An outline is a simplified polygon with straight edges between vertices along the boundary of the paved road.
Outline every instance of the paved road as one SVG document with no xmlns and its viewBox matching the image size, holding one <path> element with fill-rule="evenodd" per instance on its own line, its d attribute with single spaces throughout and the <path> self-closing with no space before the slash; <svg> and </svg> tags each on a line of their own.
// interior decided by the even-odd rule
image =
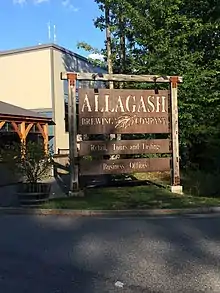
<svg viewBox="0 0 220 293">
<path fill-rule="evenodd" d="M 153 292 L 157 293 L 198 292 L 220 292 L 220 217 L 183 218 L 143 219 L 145 218 L 133 219 L 74 218 L 51 216 L 6 216 L 0 215 L 0 292 L 5 293 L 89 293 L 122 292 L 128 293 Z M 114 285 L 116 281 L 124 282 L 124 288 L 119 288 Z"/>
</svg>

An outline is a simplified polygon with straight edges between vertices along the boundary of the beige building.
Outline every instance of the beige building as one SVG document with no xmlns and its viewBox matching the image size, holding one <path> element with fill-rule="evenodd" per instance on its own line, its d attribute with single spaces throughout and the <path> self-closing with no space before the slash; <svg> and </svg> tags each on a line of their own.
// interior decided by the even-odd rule
<svg viewBox="0 0 220 293">
<path fill-rule="evenodd" d="M 55 153 L 58 149 L 69 149 L 67 115 L 65 115 L 67 108 L 67 96 L 68 90 L 66 81 L 60 80 L 60 73 L 64 71 L 87 72 L 105 72 L 105 70 L 93 66 L 87 59 L 64 48 L 54 44 L 42 45 L 7 51 L 0 51 L 0 78 L 1 82 L 0 91 L 0 100 L 23 108 L 34 110 L 51 118 L 55 121 L 56 126 L 50 126 L 50 137 Z"/>
</svg>

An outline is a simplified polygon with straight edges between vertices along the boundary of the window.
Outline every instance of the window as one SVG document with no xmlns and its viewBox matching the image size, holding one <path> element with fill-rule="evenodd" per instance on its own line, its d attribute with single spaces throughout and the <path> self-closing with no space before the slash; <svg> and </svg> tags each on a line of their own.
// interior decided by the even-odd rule
<svg viewBox="0 0 220 293">
<path fill-rule="evenodd" d="M 64 104 L 65 114 L 64 121 L 65 119 L 65 132 L 69 132 L 69 128 L 68 113 L 68 101 L 64 100 Z"/>
<path fill-rule="evenodd" d="M 54 143 L 54 125 L 49 125 L 48 128 L 49 145 L 50 148 L 53 149 Z M 53 118 L 53 111 L 51 110 L 42 109 L 37 111 L 38 114 L 43 115 L 49 118 Z M 36 128 L 35 132 L 37 130 Z"/>
<path fill-rule="evenodd" d="M 69 128 L 68 113 L 68 81 L 66 80 L 64 80 L 64 112 L 65 128 L 65 132 L 69 132 Z M 77 120 L 77 125 L 78 123 L 78 93 L 79 83 L 77 80 L 76 87 L 76 99 L 77 105 L 76 103 Z"/>
<path fill-rule="evenodd" d="M 79 109 L 78 105 L 79 101 L 78 90 L 80 88 L 106 88 L 106 84 L 105 82 L 97 81 L 98 82 L 90 81 L 76 81 L 76 101 L 77 123 L 78 126 L 78 117 Z M 65 128 L 65 132 L 69 132 L 69 128 L 68 113 L 68 80 L 64 80 L 63 88 L 64 90 L 64 97 L 63 95 L 64 101 L 64 114 Z"/>
<path fill-rule="evenodd" d="M 69 132 L 69 126 L 68 111 L 68 101 L 66 102 L 65 100 L 64 104 L 65 110 L 65 132 Z M 78 127 L 78 119 L 79 109 L 79 105 L 77 102 L 76 107 L 77 123 L 77 129 Z"/>
</svg>

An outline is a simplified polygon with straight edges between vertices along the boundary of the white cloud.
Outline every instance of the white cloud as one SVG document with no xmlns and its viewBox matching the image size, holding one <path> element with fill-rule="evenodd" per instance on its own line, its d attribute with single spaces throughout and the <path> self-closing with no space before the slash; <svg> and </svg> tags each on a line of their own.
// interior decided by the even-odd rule
<svg viewBox="0 0 220 293">
<path fill-rule="evenodd" d="M 40 4 L 45 2 L 49 2 L 49 0 L 34 0 L 34 4 Z"/>
<path fill-rule="evenodd" d="M 89 58 L 96 60 L 99 60 L 104 61 L 104 56 L 100 54 L 94 54 L 96 53 L 92 54 L 89 54 L 88 57 Z"/>
<path fill-rule="evenodd" d="M 13 0 L 14 5 L 15 4 L 22 5 L 26 4 L 26 0 Z"/>
<path fill-rule="evenodd" d="M 28 3 L 29 2 L 35 4 L 41 4 L 45 2 L 49 2 L 51 0 L 13 0 L 13 3 L 16 4 L 23 6 L 23 5 Z"/>
<path fill-rule="evenodd" d="M 63 6 L 70 11 L 77 12 L 79 11 L 79 8 L 75 7 L 71 2 L 70 0 L 63 0 L 62 3 Z"/>
</svg>

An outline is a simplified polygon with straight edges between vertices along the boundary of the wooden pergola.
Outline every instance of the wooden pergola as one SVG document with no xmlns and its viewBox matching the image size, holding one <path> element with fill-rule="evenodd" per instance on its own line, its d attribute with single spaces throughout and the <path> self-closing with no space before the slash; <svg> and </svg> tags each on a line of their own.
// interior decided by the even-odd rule
<svg viewBox="0 0 220 293">
<path fill-rule="evenodd" d="M 22 144 L 25 144 L 28 135 L 33 128 L 39 131 L 36 131 L 41 134 L 44 142 L 45 152 L 48 152 L 49 135 L 48 132 L 48 125 L 55 125 L 51 118 L 48 118 L 33 111 L 22 108 L 0 101 L 0 134 L 3 133 L 8 132 L 6 125 L 10 124 L 13 132 L 17 133 L 19 137 Z"/>
</svg>

